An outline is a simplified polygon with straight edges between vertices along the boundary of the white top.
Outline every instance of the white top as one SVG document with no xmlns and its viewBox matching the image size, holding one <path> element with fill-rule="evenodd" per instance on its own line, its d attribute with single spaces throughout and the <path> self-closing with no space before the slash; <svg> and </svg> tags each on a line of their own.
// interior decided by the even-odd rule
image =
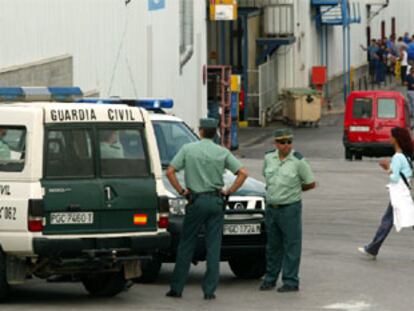
<svg viewBox="0 0 414 311">
<path fill-rule="evenodd" d="M 401 55 L 402 57 L 401 66 L 408 66 L 408 53 L 404 50 L 403 52 L 402 50 L 402 55 Z"/>
</svg>

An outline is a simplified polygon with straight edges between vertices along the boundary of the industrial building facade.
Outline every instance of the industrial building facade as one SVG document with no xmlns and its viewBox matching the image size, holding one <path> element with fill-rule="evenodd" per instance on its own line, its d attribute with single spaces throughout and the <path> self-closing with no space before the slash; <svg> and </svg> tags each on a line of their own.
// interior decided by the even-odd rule
<svg viewBox="0 0 414 311">
<path fill-rule="evenodd" d="M 228 29 L 234 30 L 226 34 L 220 30 L 220 22 L 210 21 L 208 14 L 209 0 L 89 0 L 0 0 L 1 9 L 0 30 L 3 46 L 0 52 L 0 84 L 5 85 L 27 84 L 36 85 L 76 85 L 87 91 L 101 96 L 142 97 L 172 97 L 176 103 L 173 112 L 195 127 L 198 118 L 207 114 L 207 65 L 232 64 L 239 73 L 249 74 L 251 86 L 257 79 L 259 65 L 267 64 L 267 77 L 272 76 L 272 81 L 268 83 L 274 90 L 274 99 L 286 87 L 307 87 L 310 83 L 310 74 L 312 66 L 327 65 L 331 92 L 340 92 L 342 87 L 344 43 L 342 26 L 318 27 L 317 21 L 320 8 L 315 6 L 316 0 L 238 0 L 239 18 L 245 16 L 249 42 L 241 38 L 238 46 L 233 35 L 238 26 L 236 20 Z M 371 26 L 371 36 L 378 39 L 384 31 L 387 37 L 394 30 L 398 36 L 405 32 L 414 33 L 414 27 L 411 21 L 414 10 L 414 1 L 402 0 L 350 0 L 349 4 L 352 17 L 356 22 L 350 25 L 349 65 L 355 68 L 355 79 L 364 74 L 367 56 L 361 45 L 367 46 L 367 26 Z M 271 53 L 263 54 L 268 47 L 266 38 L 281 39 L 294 38 L 285 42 Z M 268 99 L 266 105 L 270 106 L 275 103 Z"/>
</svg>

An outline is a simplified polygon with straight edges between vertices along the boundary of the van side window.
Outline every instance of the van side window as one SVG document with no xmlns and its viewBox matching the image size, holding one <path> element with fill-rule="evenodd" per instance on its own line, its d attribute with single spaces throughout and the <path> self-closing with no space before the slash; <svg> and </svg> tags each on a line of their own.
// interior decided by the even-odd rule
<svg viewBox="0 0 414 311">
<path fill-rule="evenodd" d="M 370 98 L 355 98 L 353 104 L 353 118 L 358 119 L 368 119 L 372 117 L 372 99 Z"/>
<path fill-rule="evenodd" d="M 52 129 L 47 131 L 45 149 L 46 152 L 45 173 L 46 178 L 90 178 L 95 176 L 92 146 L 91 131 L 86 129 Z"/>
<path fill-rule="evenodd" d="M 17 126 L 12 126 L 8 125 L 6 126 L 0 125 L 0 172 L 20 172 L 24 169 L 25 157 L 26 133 L 26 128 Z"/>
<path fill-rule="evenodd" d="M 391 119 L 396 117 L 396 103 L 395 99 L 389 98 L 382 98 L 378 99 L 378 117 L 380 118 L 387 119 Z"/>
<path fill-rule="evenodd" d="M 134 128 L 135 129 L 129 129 L 110 128 L 106 129 L 100 129 L 98 132 L 101 168 L 101 173 L 102 177 L 141 177 L 149 175 L 149 168 L 146 150 L 143 141 L 144 134 L 142 130 Z"/>
</svg>

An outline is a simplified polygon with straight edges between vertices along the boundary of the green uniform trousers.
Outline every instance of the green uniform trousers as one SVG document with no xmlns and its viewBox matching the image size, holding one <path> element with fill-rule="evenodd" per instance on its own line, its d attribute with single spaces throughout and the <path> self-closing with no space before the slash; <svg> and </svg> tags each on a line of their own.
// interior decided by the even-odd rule
<svg viewBox="0 0 414 311">
<path fill-rule="evenodd" d="M 200 229 L 204 224 L 205 232 L 207 259 L 207 269 L 205 273 L 202 286 L 204 294 L 213 294 L 217 287 L 219 280 L 220 255 L 224 217 L 223 206 L 223 199 L 216 195 L 211 195 L 200 195 L 196 197 L 194 201 L 186 207 L 186 214 L 184 220 L 183 229 L 178 248 L 177 257 L 171 284 L 171 289 L 177 293 L 182 293 L 189 271 L 195 248 L 197 243 L 197 239 Z"/>
<path fill-rule="evenodd" d="M 267 234 L 266 257 L 267 263 L 266 274 L 264 282 L 269 283 L 276 283 L 280 272 L 282 272 L 282 281 L 284 285 L 293 286 L 299 286 L 299 268 L 301 256 L 302 240 L 302 226 L 301 222 L 302 214 L 302 205 L 300 201 L 292 204 L 282 206 L 277 208 L 269 206 L 266 209 L 266 214 L 265 219 Z"/>
</svg>

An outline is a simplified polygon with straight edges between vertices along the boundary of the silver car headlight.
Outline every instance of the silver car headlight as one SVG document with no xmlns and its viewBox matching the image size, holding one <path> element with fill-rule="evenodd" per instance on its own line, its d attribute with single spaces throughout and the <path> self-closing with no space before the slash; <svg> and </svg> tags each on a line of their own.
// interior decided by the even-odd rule
<svg viewBox="0 0 414 311">
<path fill-rule="evenodd" d="M 189 202 L 185 199 L 181 198 L 171 198 L 169 199 L 170 213 L 172 215 L 185 215 L 185 208 L 188 203 Z"/>
</svg>

